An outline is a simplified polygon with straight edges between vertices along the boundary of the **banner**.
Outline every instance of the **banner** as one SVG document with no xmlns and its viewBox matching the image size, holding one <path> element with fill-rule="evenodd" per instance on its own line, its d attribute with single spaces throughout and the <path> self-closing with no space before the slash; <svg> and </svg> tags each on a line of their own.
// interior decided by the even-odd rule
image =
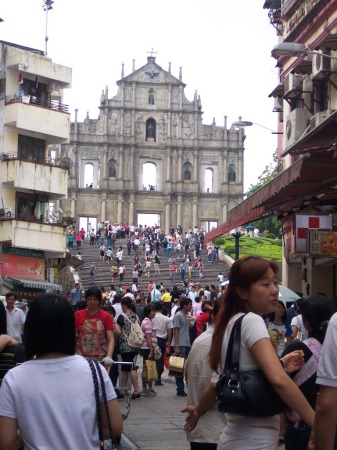
<svg viewBox="0 0 337 450">
<path fill-rule="evenodd" d="M 310 230 L 309 235 L 309 245 L 308 243 L 309 251 L 309 255 L 313 256 L 330 257 L 337 257 L 337 232 L 327 231 L 318 231 Z"/>
</svg>

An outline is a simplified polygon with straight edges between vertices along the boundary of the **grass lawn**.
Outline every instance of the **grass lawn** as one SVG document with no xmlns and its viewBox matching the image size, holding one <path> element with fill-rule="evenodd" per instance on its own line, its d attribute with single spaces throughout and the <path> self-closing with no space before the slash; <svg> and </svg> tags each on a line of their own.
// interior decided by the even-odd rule
<svg viewBox="0 0 337 450">
<path fill-rule="evenodd" d="M 246 256 L 258 256 L 281 263 L 282 261 L 282 239 L 274 239 L 261 237 L 257 238 L 253 238 L 242 236 L 239 241 L 239 254 L 240 258 Z M 216 243 L 228 254 L 233 258 L 235 257 L 235 239 L 230 236 L 225 236 L 215 240 Z"/>
</svg>

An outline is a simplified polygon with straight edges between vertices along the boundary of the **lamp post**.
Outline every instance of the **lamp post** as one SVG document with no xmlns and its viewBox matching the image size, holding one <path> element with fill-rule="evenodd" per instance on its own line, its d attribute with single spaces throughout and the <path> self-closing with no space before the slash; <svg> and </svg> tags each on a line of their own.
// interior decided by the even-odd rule
<svg viewBox="0 0 337 450">
<path fill-rule="evenodd" d="M 271 52 L 272 57 L 285 56 L 294 56 L 294 57 L 314 55 L 319 55 L 330 59 L 337 60 L 337 57 L 332 56 L 321 52 L 322 51 L 313 51 L 307 48 L 306 45 L 300 43 L 286 42 L 282 42 L 282 43 L 275 45 Z"/>
<path fill-rule="evenodd" d="M 278 132 L 271 129 L 263 125 L 259 124 L 255 122 L 249 121 L 244 121 L 240 119 L 239 121 L 236 121 L 232 123 L 233 126 L 240 127 L 246 127 L 256 125 L 271 131 L 271 134 L 283 134 L 283 132 Z"/>
<path fill-rule="evenodd" d="M 52 4 L 55 2 L 52 0 L 42 0 L 44 1 L 44 5 L 42 5 L 43 10 L 46 12 L 46 17 L 45 36 L 45 56 L 47 56 L 47 52 L 48 34 L 48 11 L 52 9 L 53 9 Z"/>
<path fill-rule="evenodd" d="M 238 231 L 234 232 L 236 233 L 231 233 L 231 236 L 235 238 L 235 260 L 238 260 L 239 258 L 239 242 L 240 238 L 242 235 L 242 233 Z"/>
</svg>

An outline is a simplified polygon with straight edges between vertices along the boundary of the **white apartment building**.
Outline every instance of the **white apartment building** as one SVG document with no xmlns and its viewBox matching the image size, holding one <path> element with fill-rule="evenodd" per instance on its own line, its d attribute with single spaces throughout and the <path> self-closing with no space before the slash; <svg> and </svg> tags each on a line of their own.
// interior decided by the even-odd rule
<svg viewBox="0 0 337 450">
<path fill-rule="evenodd" d="M 31 297 L 46 290 L 60 290 L 57 279 L 57 269 L 59 258 L 65 257 L 66 247 L 66 227 L 56 217 L 62 213 L 57 211 L 59 200 L 66 198 L 68 185 L 68 166 L 58 158 L 58 145 L 67 141 L 69 134 L 70 114 L 67 106 L 62 103 L 63 89 L 71 87 L 72 69 L 55 63 L 41 51 L 6 42 L 0 41 L 1 58 L 0 63 L 0 257 L 1 293 L 14 289 L 22 296 Z M 49 208 L 55 209 L 53 215 Z"/>
</svg>

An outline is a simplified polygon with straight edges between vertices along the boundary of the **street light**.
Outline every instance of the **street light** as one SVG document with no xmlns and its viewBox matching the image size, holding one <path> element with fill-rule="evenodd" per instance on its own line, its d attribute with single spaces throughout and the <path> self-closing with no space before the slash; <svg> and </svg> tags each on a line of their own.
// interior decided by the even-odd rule
<svg viewBox="0 0 337 450">
<path fill-rule="evenodd" d="M 255 125 L 259 126 L 268 130 L 271 131 L 272 134 L 284 134 L 281 132 L 277 132 L 263 125 L 259 124 L 255 122 L 249 121 L 244 121 L 240 119 L 241 120 L 232 123 L 233 126 L 240 127 L 246 127 L 250 126 Z"/>
<path fill-rule="evenodd" d="M 292 56 L 296 57 L 300 56 L 319 55 L 330 59 L 337 60 L 337 57 L 332 56 L 321 52 L 322 51 L 313 51 L 309 49 L 303 44 L 299 43 L 287 42 L 282 42 L 282 43 L 275 45 L 271 52 L 272 57 L 283 56 Z"/>
<path fill-rule="evenodd" d="M 44 1 L 44 5 L 42 5 L 43 10 L 46 12 L 46 18 L 45 37 L 45 56 L 47 56 L 47 52 L 48 34 L 48 11 L 52 9 L 53 9 L 52 4 L 55 2 L 52 0 L 42 0 Z"/>
<path fill-rule="evenodd" d="M 238 260 L 239 258 L 239 242 L 240 238 L 242 235 L 242 233 L 238 231 L 234 232 L 236 233 L 231 233 L 231 236 L 235 238 L 235 260 Z"/>
</svg>

